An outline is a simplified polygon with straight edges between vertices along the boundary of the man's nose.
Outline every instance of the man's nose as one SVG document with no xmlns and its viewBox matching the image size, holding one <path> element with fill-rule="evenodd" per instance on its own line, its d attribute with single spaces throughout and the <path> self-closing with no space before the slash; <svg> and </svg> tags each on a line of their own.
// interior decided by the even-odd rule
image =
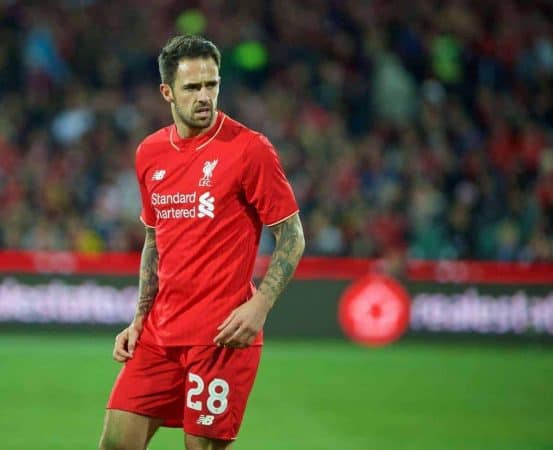
<svg viewBox="0 0 553 450">
<path fill-rule="evenodd" d="M 207 88 L 206 86 L 202 86 L 198 93 L 198 101 L 203 102 L 208 102 L 210 97 L 209 98 L 209 93 Z"/>
</svg>

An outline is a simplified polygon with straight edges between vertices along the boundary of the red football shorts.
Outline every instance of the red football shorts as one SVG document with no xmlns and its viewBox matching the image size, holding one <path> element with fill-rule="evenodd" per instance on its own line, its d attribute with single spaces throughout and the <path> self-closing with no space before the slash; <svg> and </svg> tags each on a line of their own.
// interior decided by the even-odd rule
<svg viewBox="0 0 553 450">
<path fill-rule="evenodd" d="M 164 420 L 164 426 L 173 427 L 182 427 L 186 433 L 215 439 L 232 440 L 236 438 L 240 427 L 249 395 L 251 391 L 261 356 L 262 346 L 254 346 L 244 349 L 234 349 L 212 346 L 161 347 L 141 339 L 135 350 L 133 358 L 125 363 L 116 380 L 106 408 L 131 412 Z"/>
</svg>

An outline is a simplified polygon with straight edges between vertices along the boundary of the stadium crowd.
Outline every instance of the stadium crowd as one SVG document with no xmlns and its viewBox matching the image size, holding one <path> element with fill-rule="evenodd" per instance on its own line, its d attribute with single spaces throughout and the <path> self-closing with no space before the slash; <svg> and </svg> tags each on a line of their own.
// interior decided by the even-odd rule
<svg viewBox="0 0 553 450">
<path fill-rule="evenodd" d="M 0 1 L 0 248 L 91 251 L 140 249 L 144 230 L 137 219 L 139 204 L 133 169 L 135 147 L 144 136 L 170 123 L 169 109 L 158 92 L 157 54 L 167 39 L 178 32 L 198 32 L 213 40 L 223 50 L 221 109 L 248 125 L 265 133 L 277 147 L 300 204 L 309 254 L 372 257 L 407 255 L 414 258 L 485 259 L 513 261 L 553 261 L 553 6 L 550 1 L 480 0 L 302 0 L 244 1 L 202 0 L 183 2 L 166 0 L 148 1 L 60 0 L 56 2 Z M 271 245 L 264 235 L 262 249 Z"/>
</svg>

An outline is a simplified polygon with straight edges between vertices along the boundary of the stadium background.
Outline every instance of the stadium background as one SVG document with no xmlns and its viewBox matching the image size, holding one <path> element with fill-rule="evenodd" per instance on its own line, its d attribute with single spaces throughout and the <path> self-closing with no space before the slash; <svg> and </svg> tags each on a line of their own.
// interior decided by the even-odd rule
<svg viewBox="0 0 553 450">
<path fill-rule="evenodd" d="M 268 322 L 265 356 L 237 448 L 292 449 L 553 449 L 553 360 L 550 337 L 553 330 L 553 5 L 548 1 L 363 1 L 123 1 L 79 0 L 23 2 L 0 0 L 0 403 L 0 443 L 8 450 L 94 448 L 101 426 L 103 407 L 117 367 L 110 359 L 113 332 L 132 314 L 137 252 L 143 240 L 133 170 L 133 152 L 139 140 L 171 119 L 158 93 L 157 52 L 170 35 L 181 32 L 202 33 L 216 42 L 223 52 L 221 107 L 232 116 L 265 133 L 276 144 L 301 206 L 309 257 Z M 371 349 L 347 343 L 335 320 L 338 297 L 351 280 L 374 270 L 390 273 L 405 284 L 413 298 L 413 317 L 407 337 L 390 347 Z M 164 431 L 152 442 L 151 449 L 181 449 L 179 433 Z M 273 243 L 265 232 L 260 253 L 269 254 Z"/>
</svg>

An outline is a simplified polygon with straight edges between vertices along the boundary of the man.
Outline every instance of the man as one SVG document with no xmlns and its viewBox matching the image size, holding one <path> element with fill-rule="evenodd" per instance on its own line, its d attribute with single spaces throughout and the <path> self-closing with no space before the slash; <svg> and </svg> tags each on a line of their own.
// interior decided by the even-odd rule
<svg viewBox="0 0 553 450">
<path fill-rule="evenodd" d="M 108 403 L 100 449 L 144 450 L 159 426 L 182 426 L 185 432 L 185 445 L 188 450 L 213 449 L 230 449 L 239 429 L 261 355 L 262 329 L 268 313 L 292 275 L 304 249 L 304 239 L 296 202 L 274 149 L 266 138 L 230 118 L 216 108 L 220 82 L 220 53 L 213 43 L 200 37 L 178 36 L 168 42 L 159 56 L 162 96 L 170 105 L 174 124 L 150 135 L 139 145 L 136 156 L 136 171 L 142 199 L 141 219 L 147 229 L 141 260 L 138 304 L 133 322 L 116 337 L 113 358 L 124 365 L 116 381 Z M 270 265 L 257 291 L 250 282 L 263 223 L 275 234 L 276 242 Z"/>
</svg>

